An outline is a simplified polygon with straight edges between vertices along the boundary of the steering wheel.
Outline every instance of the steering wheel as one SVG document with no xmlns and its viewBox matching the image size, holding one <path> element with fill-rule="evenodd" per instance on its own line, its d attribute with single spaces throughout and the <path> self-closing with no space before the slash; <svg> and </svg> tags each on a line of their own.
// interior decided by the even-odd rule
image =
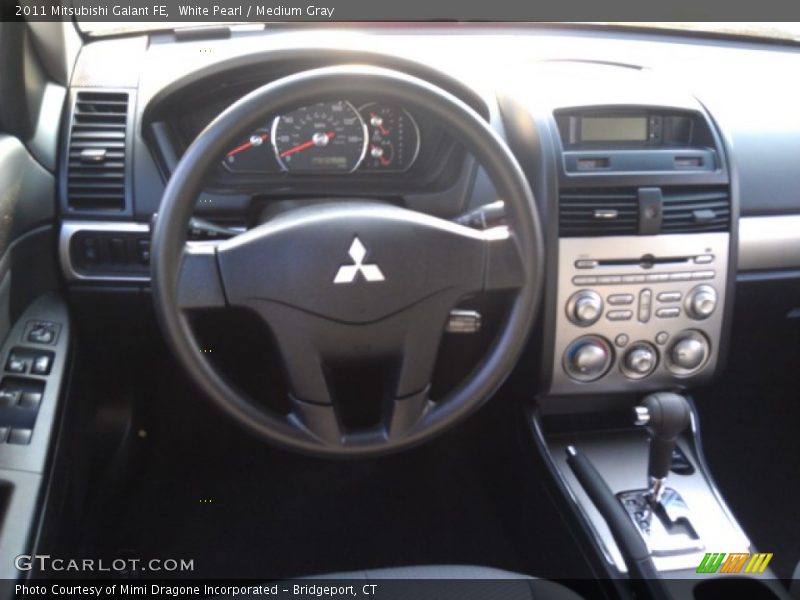
<svg viewBox="0 0 800 600">
<path fill-rule="evenodd" d="M 366 66 L 337 66 L 304 71 L 264 85 L 233 104 L 200 133 L 180 160 L 166 188 L 152 234 L 151 273 L 156 312 L 168 344 L 189 375 L 221 409 L 257 436 L 286 448 L 313 454 L 363 456 L 400 450 L 430 439 L 478 408 L 495 391 L 514 366 L 528 337 L 541 295 L 543 252 L 539 219 L 527 180 L 507 145 L 474 110 L 449 93 L 425 81 L 391 70 Z M 197 197 L 227 148 L 273 115 L 324 99 L 342 99 L 354 94 L 378 97 L 431 115 L 482 164 L 506 207 L 509 226 L 480 230 L 385 203 L 357 200 L 313 205 L 287 212 L 238 236 L 214 245 L 186 245 L 188 225 Z M 273 334 L 286 370 L 292 411 L 287 415 L 271 411 L 237 389 L 208 361 L 189 326 L 188 311 L 213 307 L 246 307 L 264 320 Z M 428 394 L 440 341 L 451 310 L 467 295 L 506 289 L 512 297 L 504 322 L 482 361 L 452 392 L 433 403 Z M 363 430 L 345 430 L 325 377 L 325 365 L 348 359 L 382 359 L 393 364 L 379 425 Z"/>
</svg>

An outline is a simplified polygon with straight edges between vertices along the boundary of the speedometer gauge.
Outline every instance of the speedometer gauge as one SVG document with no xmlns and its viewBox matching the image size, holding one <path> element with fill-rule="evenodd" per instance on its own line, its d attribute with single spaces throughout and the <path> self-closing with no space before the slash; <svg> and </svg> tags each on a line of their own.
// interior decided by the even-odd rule
<svg viewBox="0 0 800 600">
<path fill-rule="evenodd" d="M 276 158 L 282 167 L 289 172 L 315 173 L 336 172 L 349 173 L 358 168 L 364 157 L 367 145 L 367 127 L 356 109 L 348 101 L 324 102 L 300 108 L 290 113 L 277 117 L 272 123 L 272 143 Z"/>
</svg>

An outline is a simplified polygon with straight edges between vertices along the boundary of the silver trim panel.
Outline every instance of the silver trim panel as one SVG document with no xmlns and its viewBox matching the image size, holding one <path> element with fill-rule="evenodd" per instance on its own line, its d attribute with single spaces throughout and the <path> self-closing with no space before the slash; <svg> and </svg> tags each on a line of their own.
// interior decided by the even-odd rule
<svg viewBox="0 0 800 600">
<path fill-rule="evenodd" d="M 783 215 L 777 216 L 742 217 L 739 221 L 738 271 L 744 271 L 790 269 L 800 268 L 800 215 Z"/>
<path fill-rule="evenodd" d="M 682 387 L 714 374 L 724 313 L 730 237 L 728 233 L 713 233 L 642 236 L 616 236 L 589 238 L 559 238 L 559 264 L 557 302 L 555 313 L 555 342 L 551 368 L 550 394 L 567 395 L 655 390 Z M 620 368 L 612 368 L 603 376 L 590 382 L 578 381 L 563 369 L 565 354 L 576 339 L 588 335 L 598 336 L 611 343 L 621 336 L 626 342 L 616 349 L 615 367 L 631 345 L 648 342 L 663 356 L 676 336 L 691 330 L 700 330 L 709 341 L 712 352 L 701 367 L 689 373 L 677 374 L 669 368 L 668 361 L 663 360 L 645 377 L 632 379 Z M 634 298 L 627 308 L 631 313 L 619 314 L 616 308 L 605 310 L 595 323 L 583 328 L 570 321 L 564 309 L 577 291 L 593 290 L 609 304 L 609 298 L 623 294 Z M 673 296 L 687 298 L 700 282 L 715 289 L 718 304 L 712 314 L 701 320 L 691 318 L 681 306 L 675 306 Z M 595 268 L 575 268 L 588 260 L 599 261 Z M 647 255 L 667 261 L 649 263 Z M 703 256 L 701 265 L 690 257 Z"/>
<path fill-rule="evenodd" d="M 149 233 L 149 224 L 133 222 L 74 221 L 64 221 L 61 226 L 59 237 L 59 258 L 63 274 L 68 281 L 127 282 L 149 282 L 150 278 L 146 275 L 89 275 L 78 271 L 72 263 L 69 250 L 71 238 L 78 232 L 86 231 L 132 233 Z"/>
</svg>

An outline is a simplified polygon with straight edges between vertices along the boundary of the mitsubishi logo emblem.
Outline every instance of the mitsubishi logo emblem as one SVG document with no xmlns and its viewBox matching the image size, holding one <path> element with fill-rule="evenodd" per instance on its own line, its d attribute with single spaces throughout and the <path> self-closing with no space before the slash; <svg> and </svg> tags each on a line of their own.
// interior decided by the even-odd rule
<svg viewBox="0 0 800 600">
<path fill-rule="evenodd" d="M 377 264 L 363 264 L 367 251 L 362 242 L 356 236 L 350 246 L 348 253 L 354 264 L 348 264 L 340 266 L 333 281 L 334 284 L 344 284 L 356 282 L 359 272 L 367 282 L 377 282 L 384 281 L 385 277 Z"/>
</svg>

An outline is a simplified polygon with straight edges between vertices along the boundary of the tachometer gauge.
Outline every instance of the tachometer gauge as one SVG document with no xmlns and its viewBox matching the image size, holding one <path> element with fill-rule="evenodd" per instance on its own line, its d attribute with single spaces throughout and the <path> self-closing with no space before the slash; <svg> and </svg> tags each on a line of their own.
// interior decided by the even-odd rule
<svg viewBox="0 0 800 600">
<path fill-rule="evenodd" d="M 259 129 L 235 147 L 228 151 L 223 160 L 223 164 L 230 172 L 254 173 L 268 170 L 270 164 L 274 165 L 274 160 L 271 155 L 272 149 L 269 143 L 270 132 L 265 129 Z"/>
<path fill-rule="evenodd" d="M 272 144 L 277 160 L 287 172 L 338 172 L 349 173 L 358 168 L 365 156 L 367 139 L 367 128 L 357 110 L 347 101 L 319 103 L 300 108 L 290 113 L 277 117 L 274 121 L 272 128 Z"/>
<path fill-rule="evenodd" d="M 367 124 L 369 136 L 367 155 L 360 169 L 369 171 L 396 172 L 407 171 L 413 164 L 419 152 L 420 144 L 420 138 L 418 126 L 412 116 L 406 110 L 396 106 L 377 103 L 370 103 L 361 107 L 359 111 L 362 117 Z"/>
</svg>

